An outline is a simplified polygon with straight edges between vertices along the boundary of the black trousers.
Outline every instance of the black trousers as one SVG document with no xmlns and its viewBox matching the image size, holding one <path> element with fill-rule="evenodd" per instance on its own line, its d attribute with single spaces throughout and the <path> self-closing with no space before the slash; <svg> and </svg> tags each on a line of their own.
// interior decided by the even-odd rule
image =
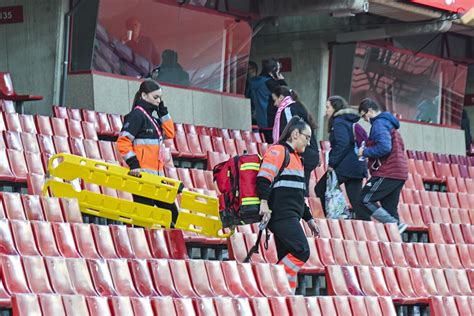
<svg viewBox="0 0 474 316">
<path fill-rule="evenodd" d="M 352 211 L 356 213 L 357 219 L 370 220 L 370 216 L 366 216 L 363 218 L 359 218 L 360 209 L 362 207 L 360 198 L 362 189 L 362 179 L 346 178 L 338 178 L 338 183 L 345 185 L 346 192 L 350 202 L 352 206 Z M 318 198 L 320 198 L 323 209 L 326 215 L 325 194 L 327 187 L 327 173 L 325 173 L 323 177 L 319 180 L 315 187 L 315 193 Z"/>
<path fill-rule="evenodd" d="M 292 217 L 290 218 L 282 219 L 275 221 L 270 220 L 268 227 L 272 232 L 274 237 L 279 261 L 290 253 L 299 260 L 305 262 L 309 259 L 310 253 L 309 246 L 303 228 L 300 223 L 300 220 L 296 217 Z"/>
<path fill-rule="evenodd" d="M 174 203 L 169 204 L 164 202 L 152 199 L 137 195 L 133 195 L 133 200 L 134 202 L 143 204 L 151 206 L 155 206 L 161 208 L 170 210 L 172 214 L 172 219 L 171 228 L 174 228 L 174 226 L 177 220 L 178 214 L 178 210 L 176 204 Z"/>
<path fill-rule="evenodd" d="M 371 216 L 378 208 L 382 207 L 391 215 L 398 220 L 399 216 L 397 211 L 400 197 L 400 194 L 405 182 L 404 180 L 400 180 L 378 177 L 371 177 L 362 189 L 361 198 L 362 209 L 361 210 L 365 216 L 369 216 L 369 221 Z"/>
</svg>

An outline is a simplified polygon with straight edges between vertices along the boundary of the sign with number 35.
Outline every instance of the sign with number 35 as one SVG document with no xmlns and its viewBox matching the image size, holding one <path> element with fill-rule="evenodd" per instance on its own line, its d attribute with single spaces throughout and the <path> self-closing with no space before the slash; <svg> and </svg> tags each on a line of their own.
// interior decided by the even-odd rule
<svg viewBox="0 0 474 316">
<path fill-rule="evenodd" d="M 0 24 L 7 24 L 22 23 L 23 21 L 23 6 L 11 6 L 9 7 L 0 7 Z"/>
</svg>

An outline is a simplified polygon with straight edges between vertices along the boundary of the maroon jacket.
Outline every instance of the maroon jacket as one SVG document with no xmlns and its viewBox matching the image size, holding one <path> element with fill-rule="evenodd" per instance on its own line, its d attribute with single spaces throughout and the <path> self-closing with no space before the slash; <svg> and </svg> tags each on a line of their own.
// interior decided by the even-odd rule
<svg viewBox="0 0 474 316">
<path fill-rule="evenodd" d="M 363 155 L 369 158 L 369 165 L 371 176 L 402 180 L 408 180 L 408 166 L 407 159 L 405 155 L 405 149 L 403 140 L 398 130 L 400 125 L 397 119 L 390 112 L 383 112 L 371 120 L 372 126 L 366 148 Z"/>
</svg>

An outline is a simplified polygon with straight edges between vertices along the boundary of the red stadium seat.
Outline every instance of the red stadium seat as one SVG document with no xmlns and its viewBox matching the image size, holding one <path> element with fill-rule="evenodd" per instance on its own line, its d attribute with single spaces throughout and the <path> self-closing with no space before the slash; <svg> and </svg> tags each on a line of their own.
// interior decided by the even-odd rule
<svg viewBox="0 0 474 316">
<path fill-rule="evenodd" d="M 108 118 L 113 135 L 118 135 L 122 129 L 123 123 L 121 115 L 117 114 L 107 114 Z"/>
<path fill-rule="evenodd" d="M 135 260 L 130 260 L 129 263 L 131 273 L 137 292 L 142 296 L 157 296 L 158 294 L 154 287 L 152 278 L 149 270 L 148 265 L 146 260 L 137 259 Z"/>
<path fill-rule="evenodd" d="M 90 315 L 91 316 L 112 316 L 109 306 L 107 297 L 91 296 L 87 297 L 86 296 L 86 300 Z"/>
<path fill-rule="evenodd" d="M 65 311 L 67 316 L 80 315 L 88 315 L 88 310 L 86 301 L 84 296 L 80 295 L 68 295 L 66 296 L 62 296 L 63 303 Z"/>
<path fill-rule="evenodd" d="M 27 219 L 31 221 L 35 220 L 39 220 L 41 221 L 45 220 L 45 219 L 42 206 L 40 201 L 40 197 L 36 195 L 21 195 L 21 198 L 23 206 Z"/>
<path fill-rule="evenodd" d="M 40 149 L 38 141 L 35 134 L 31 133 L 20 133 L 21 141 L 23 145 L 24 150 L 27 151 L 35 153 L 40 153 Z"/>
<path fill-rule="evenodd" d="M 192 282 L 192 285 L 196 294 L 201 297 L 213 297 L 217 295 L 212 291 L 212 289 L 208 278 L 208 274 L 204 272 L 206 271 L 205 262 L 201 260 L 187 260 L 187 265 Z M 222 278 L 221 282 L 225 281 Z M 174 272 L 173 275 L 174 277 Z"/>
<path fill-rule="evenodd" d="M 283 293 L 279 293 L 279 289 L 274 282 L 269 264 L 263 263 L 253 263 L 252 265 L 256 280 L 260 290 L 263 295 L 267 297 L 272 296 L 280 296 L 285 294 Z"/>
<path fill-rule="evenodd" d="M 13 220 L 9 223 L 11 223 L 11 227 L 17 249 L 20 255 L 25 256 L 38 256 L 40 255 L 36 245 L 32 229 L 29 221 L 17 220 Z"/>
<path fill-rule="evenodd" d="M 117 295 L 107 263 L 105 260 L 101 260 L 87 259 L 87 262 L 94 286 L 97 292 L 101 296 L 113 296 Z"/>
<path fill-rule="evenodd" d="M 96 112 L 97 121 L 98 125 L 98 131 L 97 129 L 98 134 L 108 136 L 112 136 L 114 135 L 114 131 L 113 131 L 109 121 L 107 113 L 101 112 Z"/>
<path fill-rule="evenodd" d="M 66 316 L 65 312 L 61 297 L 60 295 L 39 295 L 39 299 L 43 315 L 51 315 Z"/>
<path fill-rule="evenodd" d="M 13 182 L 27 182 L 28 170 L 25 158 L 23 151 L 10 149 L 7 149 L 7 156 L 10 163 L 12 172 L 15 177 Z"/>
<path fill-rule="evenodd" d="M 70 137 L 69 140 L 69 146 L 71 153 L 71 154 L 84 157 L 87 157 L 87 154 L 84 146 L 83 139 Z M 55 143 L 57 143 L 56 140 Z M 59 148 L 57 147 L 56 147 L 57 149 Z M 93 157 L 88 157 L 91 158 Z"/>
<path fill-rule="evenodd" d="M 328 266 L 326 266 L 326 273 L 328 288 L 328 293 L 335 295 L 364 295 L 361 289 L 355 272 L 354 267 Z"/>
<path fill-rule="evenodd" d="M 16 295 L 12 297 L 12 302 L 13 314 L 16 316 L 39 315 L 42 315 L 41 308 L 37 296 L 32 294 L 19 294 L 21 295 Z"/>
<path fill-rule="evenodd" d="M 176 310 L 174 306 L 173 299 L 170 297 L 153 297 L 151 300 L 152 307 L 154 311 L 155 315 L 176 315 Z"/>
<path fill-rule="evenodd" d="M 60 203 L 58 198 L 52 197 L 46 197 L 42 196 L 40 199 L 45 215 L 47 221 L 54 222 L 64 222 L 64 220 Z"/>
<path fill-rule="evenodd" d="M 69 275 L 75 290 L 79 294 L 89 296 L 96 296 L 97 292 L 95 291 L 89 271 L 85 259 L 79 258 L 80 259 L 73 258 L 75 259 L 66 259 L 66 263 L 68 270 Z"/>
<path fill-rule="evenodd" d="M 85 121 L 81 121 L 81 124 L 83 132 L 84 138 L 87 139 L 98 140 L 97 130 L 96 129 L 94 123 L 89 122 Z"/>
<path fill-rule="evenodd" d="M 101 258 L 97 251 L 94 241 L 92 233 L 90 224 L 72 223 L 72 228 L 77 246 L 78 253 L 84 258 L 93 259 L 99 259 Z"/>
<path fill-rule="evenodd" d="M 70 118 L 68 116 L 67 108 L 66 107 L 53 105 L 52 108 L 53 112 L 53 116 L 56 117 L 66 119 Z"/>
<path fill-rule="evenodd" d="M 197 293 L 193 289 L 190 277 L 187 270 L 185 261 L 181 260 L 169 260 L 168 264 L 170 268 L 177 293 L 181 297 L 195 297 Z M 209 294 L 211 293 L 206 293 Z"/>
<path fill-rule="evenodd" d="M 28 281 L 29 287 L 33 293 L 38 294 L 53 293 L 51 285 L 49 282 L 48 274 L 46 271 L 46 267 L 43 260 L 43 257 L 35 256 L 23 256 L 22 258 L 23 266 L 25 270 L 25 274 Z"/>
<path fill-rule="evenodd" d="M 207 152 L 201 148 L 198 135 L 196 134 L 186 134 L 186 138 L 188 146 L 190 151 L 193 155 L 193 158 L 198 159 L 205 159 L 207 156 Z"/>
<path fill-rule="evenodd" d="M 323 315 L 337 315 L 337 313 L 336 308 L 334 304 L 333 297 L 317 297 L 318 300 L 322 316 Z"/>
<path fill-rule="evenodd" d="M 221 264 L 222 269 L 227 286 L 232 296 L 243 297 L 248 297 L 252 295 L 257 293 L 252 293 L 247 292 L 246 286 L 244 285 L 245 279 L 240 277 L 238 265 L 235 261 L 223 261 Z M 260 295 L 254 295 L 259 297 L 262 295 L 258 293 Z M 254 285 L 256 289 L 255 279 Z"/>
<path fill-rule="evenodd" d="M 20 114 L 19 116 L 21 128 L 23 132 L 27 133 L 31 133 L 36 134 L 37 132 L 37 130 L 34 117 L 33 115 Z"/>
<path fill-rule="evenodd" d="M 147 230 L 147 234 L 149 242 L 151 253 L 154 259 L 155 258 L 171 258 L 171 256 L 166 240 L 163 229 L 149 229 L 151 230 Z"/>
<path fill-rule="evenodd" d="M 65 121 L 67 129 L 67 132 L 68 136 L 78 138 L 84 138 L 84 133 L 82 127 L 81 121 L 68 119 L 68 120 Z M 54 128 L 54 121 L 53 123 L 53 130 Z"/>
<path fill-rule="evenodd" d="M 175 288 L 173 281 L 173 279 L 170 268 L 168 264 L 168 259 L 155 259 L 149 261 L 150 265 L 151 274 L 153 278 L 155 288 L 160 296 L 166 296 L 179 297 L 180 295 Z"/>
<path fill-rule="evenodd" d="M 72 153 L 70 145 L 68 141 L 68 138 L 63 136 L 56 136 L 56 135 L 52 137 L 53 139 L 54 146 L 57 153 Z M 75 154 L 77 154 L 77 150 L 76 149 Z"/>
<path fill-rule="evenodd" d="M 67 114 L 67 118 L 71 120 L 83 121 L 82 120 L 81 110 L 76 108 L 66 108 Z"/>
<path fill-rule="evenodd" d="M 83 120 L 87 122 L 93 123 L 97 131 L 99 131 L 98 121 L 95 110 L 81 109 L 82 115 Z"/>
<path fill-rule="evenodd" d="M 88 139 L 84 139 L 80 141 L 82 141 L 84 150 L 85 150 L 85 156 L 88 158 L 97 160 L 101 160 L 102 156 L 97 141 Z M 110 159 L 114 161 L 116 159 Z"/>
<path fill-rule="evenodd" d="M 38 143 L 40 150 L 40 152 L 44 154 L 48 154 L 52 155 L 56 154 L 56 149 L 55 149 L 52 137 L 47 135 L 42 135 L 38 134 L 37 137 Z"/>
<path fill-rule="evenodd" d="M 175 145 L 180 157 L 187 158 L 194 158 L 194 156 L 189 147 L 186 139 L 186 135 L 183 133 L 176 133 L 174 139 Z"/>
<path fill-rule="evenodd" d="M 56 118 L 54 117 L 50 119 L 51 121 L 51 125 L 53 133 L 53 135 L 57 136 L 61 136 L 66 137 L 70 136 L 68 132 L 68 129 L 66 125 L 66 120 L 61 118 Z"/>
<path fill-rule="evenodd" d="M 3 133 L 5 140 L 6 148 L 10 149 L 19 150 L 24 150 L 23 144 L 21 139 L 20 132 L 8 131 L 4 131 Z"/>
<path fill-rule="evenodd" d="M 151 259 L 152 255 L 149 248 L 144 229 L 142 228 L 137 228 L 127 227 L 127 231 L 130 242 L 133 252 L 134 256 L 139 259 Z"/>
<path fill-rule="evenodd" d="M 126 259 L 111 259 L 107 260 L 112 278 L 114 284 L 118 295 L 125 296 L 137 297 L 139 295 L 134 285 L 128 264 Z"/>
<path fill-rule="evenodd" d="M 53 229 L 60 253 L 65 257 L 72 258 L 79 258 L 80 256 L 77 250 L 71 228 L 69 223 L 63 223 L 53 222 L 52 225 Z"/>
<path fill-rule="evenodd" d="M 59 257 L 45 257 L 44 261 L 48 271 L 50 281 L 54 292 L 62 294 L 76 294 L 76 292 L 70 278 L 65 258 Z"/>
<path fill-rule="evenodd" d="M 71 223 L 82 223 L 83 221 L 81 212 L 78 200 L 73 198 L 60 198 L 59 200 L 61 208 L 62 208 L 64 216 L 65 221 Z"/>
<path fill-rule="evenodd" d="M 135 256 L 131 245 L 126 226 L 122 225 L 109 225 L 111 235 L 114 242 L 115 248 L 117 253 L 120 258 L 135 258 Z"/>
<path fill-rule="evenodd" d="M 107 141 L 101 141 L 101 140 L 97 142 L 97 146 L 98 145 L 101 158 L 106 161 L 117 161 L 116 157 L 115 156 L 113 147 L 111 142 Z M 84 144 L 86 144 L 86 141 L 84 141 Z"/>
<path fill-rule="evenodd" d="M 20 194 L 18 193 L 6 192 L 2 192 L 1 195 L 3 202 L 4 209 L 7 216 L 10 219 L 26 220 L 26 218 Z"/>
<path fill-rule="evenodd" d="M 33 231 L 35 235 L 39 252 L 44 256 L 54 256 L 52 257 L 60 256 L 59 250 L 58 250 L 54 236 L 51 223 L 49 222 L 36 221 L 32 221 Z"/>
<path fill-rule="evenodd" d="M 212 260 L 204 261 L 209 281 L 210 287 L 213 293 L 217 296 L 231 296 L 231 293 L 224 280 L 224 275 L 221 266 L 221 262 Z"/>
<path fill-rule="evenodd" d="M 193 182 L 191 178 L 190 170 L 187 168 L 178 168 L 176 169 L 178 176 L 179 180 L 181 181 L 186 188 L 192 188 L 194 187 Z"/>
<path fill-rule="evenodd" d="M 4 117 L 6 128 L 8 131 L 21 132 L 22 132 L 22 128 L 19 117 L 18 113 L 6 113 L 5 112 Z"/>
<path fill-rule="evenodd" d="M 97 248 L 98 252 L 102 258 L 111 259 L 118 258 L 117 254 L 115 250 L 113 241 L 111 236 L 110 231 L 108 226 L 98 225 L 92 225 L 92 229 Z"/>
</svg>

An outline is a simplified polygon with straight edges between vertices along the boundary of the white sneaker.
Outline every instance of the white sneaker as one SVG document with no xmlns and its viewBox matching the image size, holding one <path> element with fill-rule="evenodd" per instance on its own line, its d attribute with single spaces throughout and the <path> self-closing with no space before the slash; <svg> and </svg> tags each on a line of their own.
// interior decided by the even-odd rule
<svg viewBox="0 0 474 316">
<path fill-rule="evenodd" d="M 408 227 L 408 225 L 404 223 L 400 222 L 398 224 L 398 229 L 400 234 L 402 234 Z"/>
</svg>

